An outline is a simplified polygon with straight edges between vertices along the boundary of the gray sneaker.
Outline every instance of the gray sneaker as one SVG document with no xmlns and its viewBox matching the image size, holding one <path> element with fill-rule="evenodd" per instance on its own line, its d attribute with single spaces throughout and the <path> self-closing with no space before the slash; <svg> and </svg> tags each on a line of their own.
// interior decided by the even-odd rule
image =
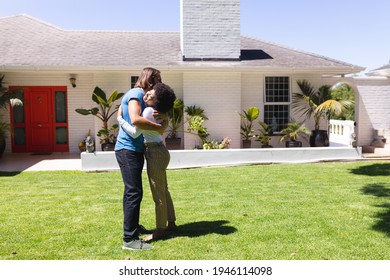
<svg viewBox="0 0 390 280">
<path fill-rule="evenodd" d="M 123 246 L 122 247 L 123 250 L 148 250 L 153 248 L 153 246 L 139 239 L 136 239 L 128 242 L 124 242 Z"/>
</svg>

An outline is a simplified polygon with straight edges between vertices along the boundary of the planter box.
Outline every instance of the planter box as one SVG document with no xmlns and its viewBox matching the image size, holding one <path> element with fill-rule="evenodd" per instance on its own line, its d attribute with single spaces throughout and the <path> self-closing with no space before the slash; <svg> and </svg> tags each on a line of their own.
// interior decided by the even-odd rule
<svg viewBox="0 0 390 280">
<path fill-rule="evenodd" d="M 297 163 L 342 160 L 353 160 L 360 159 L 362 153 L 360 147 L 356 148 L 348 147 L 316 147 L 314 148 L 265 148 L 243 149 L 202 150 L 176 150 L 170 151 L 171 159 L 168 169 L 192 168 L 216 166 L 228 166 L 257 164 L 274 163 Z M 81 162 L 82 170 L 87 171 L 104 171 L 119 170 L 115 155 L 115 152 L 104 152 L 86 153 L 84 151 L 81 155 Z"/>
</svg>

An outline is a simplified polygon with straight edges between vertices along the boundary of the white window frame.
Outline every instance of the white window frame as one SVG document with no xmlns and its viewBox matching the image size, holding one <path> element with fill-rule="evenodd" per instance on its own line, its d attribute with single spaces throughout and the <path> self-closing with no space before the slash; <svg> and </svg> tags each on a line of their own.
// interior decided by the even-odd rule
<svg viewBox="0 0 390 280">
<path fill-rule="evenodd" d="M 273 133 L 279 133 L 282 129 L 286 127 L 288 122 L 290 122 L 291 110 L 291 102 L 292 96 L 291 89 L 292 91 L 291 81 L 291 77 L 289 76 L 277 75 L 268 75 L 264 77 L 264 92 L 263 90 L 264 96 L 263 95 L 264 105 L 264 109 L 263 120 L 269 125 L 271 125 L 276 126 L 275 122 L 276 120 L 277 126 L 276 130 L 273 126 Z M 283 79 L 287 78 L 288 80 L 288 101 L 267 101 L 267 79 L 269 78 L 283 78 Z M 287 116 L 276 116 L 271 121 L 269 116 L 265 116 L 268 111 L 268 109 L 266 113 L 266 106 L 287 106 L 287 111 L 284 113 L 287 113 Z M 280 121 L 282 118 L 282 122 Z"/>
<path fill-rule="evenodd" d="M 133 88 L 137 81 L 139 77 L 140 76 L 131 76 L 130 79 L 130 88 Z"/>
</svg>

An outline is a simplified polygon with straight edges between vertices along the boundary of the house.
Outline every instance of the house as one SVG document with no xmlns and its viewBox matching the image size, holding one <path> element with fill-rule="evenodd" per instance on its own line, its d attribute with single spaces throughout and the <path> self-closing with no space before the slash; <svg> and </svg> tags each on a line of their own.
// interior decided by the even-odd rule
<svg viewBox="0 0 390 280">
<path fill-rule="evenodd" d="M 120 92 L 127 92 L 143 68 L 148 66 L 161 70 L 163 81 L 171 86 L 186 105 L 197 105 L 203 107 L 208 118 L 205 124 L 212 138 L 220 140 L 226 136 L 230 138 L 232 148 L 241 148 L 239 112 L 251 106 L 260 107 L 261 119 L 267 121 L 276 121 L 280 131 L 294 115 L 291 109 L 291 93 L 298 91 L 296 80 L 306 79 L 316 86 L 346 82 L 350 84 L 358 96 L 359 110 L 364 108 L 365 97 L 360 97 L 359 91 L 363 86 L 353 78 L 343 78 L 349 74 L 357 73 L 365 69 L 358 66 L 246 36 L 240 34 L 240 0 L 201 1 L 181 0 L 181 32 L 86 31 L 76 30 L 65 30 L 27 15 L 20 15 L 0 18 L 0 27 L 2 34 L 0 41 L 0 73 L 5 75 L 5 82 L 11 87 L 21 89 L 21 96 L 25 102 L 24 109 L 16 109 L 8 116 L 13 128 L 12 137 L 8 138 L 6 152 L 78 152 L 78 142 L 85 138 L 89 129 L 94 136 L 101 126 L 101 122 L 92 116 L 83 116 L 75 112 L 75 108 L 90 108 L 95 106 L 90 97 L 96 85 L 109 94 L 116 89 Z M 196 137 L 182 132 L 182 148 L 191 149 L 199 143 Z M 281 145 L 276 137 L 271 144 L 276 146 Z M 367 141 L 364 131 L 358 130 L 364 137 L 362 141 Z M 360 141 L 358 134 L 358 145 L 367 144 Z M 359 117 L 367 112 L 359 112 Z M 358 126 L 363 122 L 357 120 Z M 69 78 L 73 78 L 73 86 Z M 308 123 L 312 129 L 314 124 Z"/>
<path fill-rule="evenodd" d="M 359 136 L 359 145 L 363 147 L 363 152 L 371 153 L 373 152 L 377 153 L 378 152 L 390 156 L 390 73 L 390 63 L 379 68 L 369 71 L 367 75 L 360 77 L 354 77 L 354 83 L 358 93 L 357 98 L 358 105 L 356 108 L 356 114 L 355 118 L 358 123 L 357 126 L 357 132 Z"/>
</svg>

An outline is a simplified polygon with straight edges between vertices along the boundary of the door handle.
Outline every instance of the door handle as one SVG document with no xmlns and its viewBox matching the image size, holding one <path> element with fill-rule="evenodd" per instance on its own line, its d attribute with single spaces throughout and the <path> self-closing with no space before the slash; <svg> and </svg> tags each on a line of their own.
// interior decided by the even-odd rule
<svg viewBox="0 0 390 280">
<path fill-rule="evenodd" d="M 42 124 L 39 124 L 36 126 L 41 127 L 42 127 Z"/>
</svg>

